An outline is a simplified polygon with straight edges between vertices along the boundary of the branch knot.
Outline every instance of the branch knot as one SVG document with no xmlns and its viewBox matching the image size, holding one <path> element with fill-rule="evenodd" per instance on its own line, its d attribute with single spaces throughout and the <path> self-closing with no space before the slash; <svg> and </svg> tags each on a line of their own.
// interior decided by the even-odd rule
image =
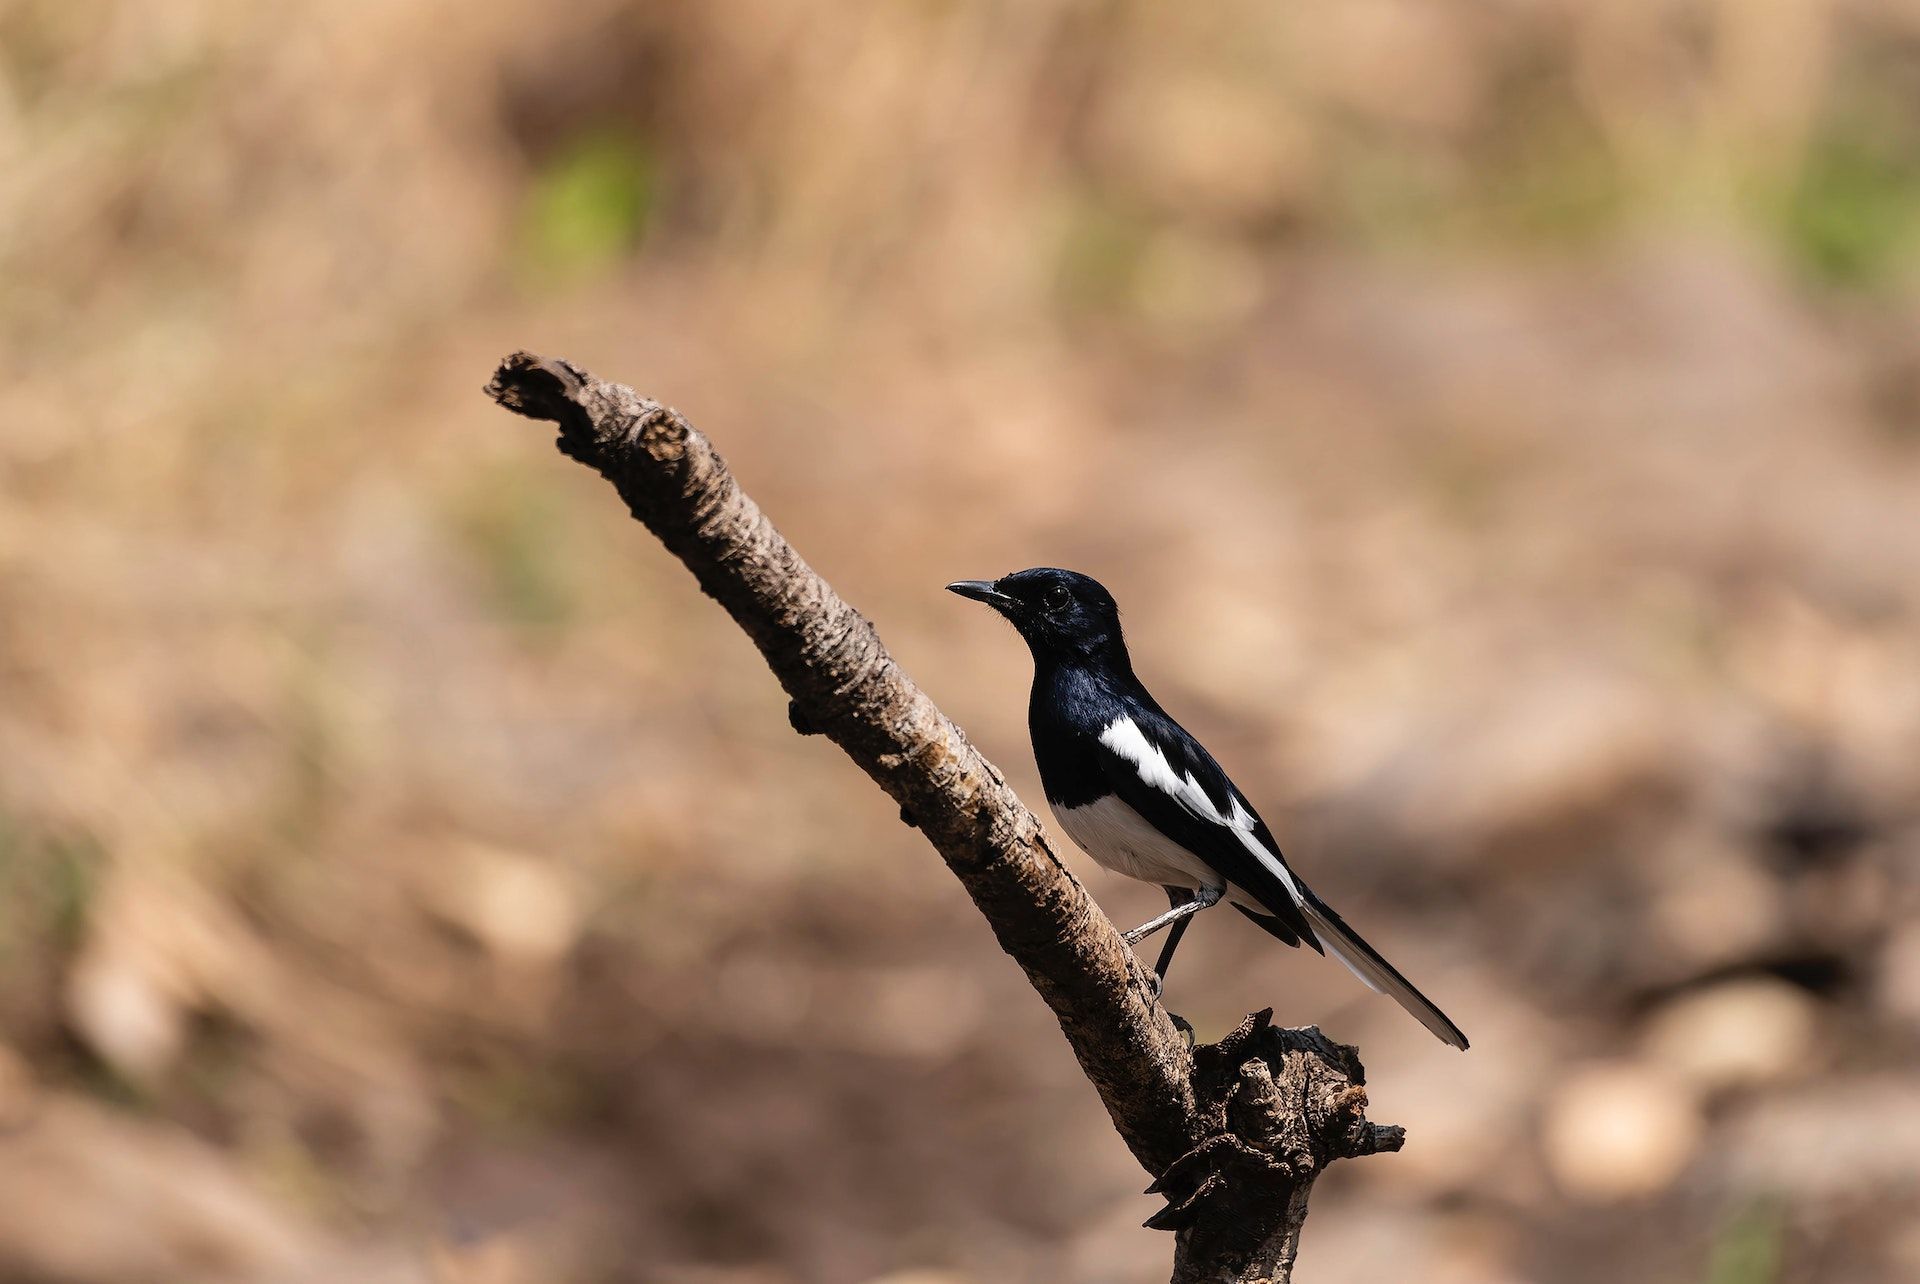
<svg viewBox="0 0 1920 1284">
<path fill-rule="evenodd" d="M 1405 1135 L 1399 1128 L 1372 1124 L 1365 1118 L 1364 1070 L 1353 1048 L 1330 1041 L 1317 1028 L 1274 1028 L 1270 1008 L 1250 1015 L 1218 1042 L 1194 1049 L 1194 1081 L 1198 1113 L 1207 1125 L 1204 1137 L 1163 1171 L 1147 1192 L 1165 1196 L 1168 1204 L 1145 1222 L 1146 1227 L 1178 1232 L 1183 1259 L 1197 1251 L 1243 1259 L 1255 1246 L 1275 1240 L 1291 1216 L 1304 1216 L 1304 1201 L 1295 1197 L 1333 1160 L 1399 1149 Z"/>
</svg>

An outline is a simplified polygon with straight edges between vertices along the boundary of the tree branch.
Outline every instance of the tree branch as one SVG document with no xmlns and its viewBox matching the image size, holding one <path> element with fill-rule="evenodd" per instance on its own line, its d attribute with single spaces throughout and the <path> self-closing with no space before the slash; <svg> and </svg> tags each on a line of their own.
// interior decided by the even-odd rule
<svg viewBox="0 0 1920 1284">
<path fill-rule="evenodd" d="M 751 638 L 792 700 L 789 713 L 797 732 L 825 734 L 901 806 L 903 819 L 925 833 L 1050 1009 L 1123 1139 L 1169 1203 L 1146 1224 L 1176 1232 L 1175 1282 L 1288 1280 L 1312 1180 L 1330 1160 L 1400 1148 L 1402 1131 L 1365 1121 L 1364 1072 L 1353 1049 L 1333 1044 L 1313 1029 L 1277 1030 L 1266 1011 L 1249 1017 L 1221 1042 L 1191 1050 L 1152 994 L 1148 974 L 1050 846 L 1041 825 L 992 766 L 893 661 L 870 624 L 802 560 L 734 479 L 711 444 L 676 412 L 571 365 L 522 352 L 503 361 L 486 393 L 514 413 L 559 425 L 559 450 L 606 476 L 629 507 Z"/>
</svg>

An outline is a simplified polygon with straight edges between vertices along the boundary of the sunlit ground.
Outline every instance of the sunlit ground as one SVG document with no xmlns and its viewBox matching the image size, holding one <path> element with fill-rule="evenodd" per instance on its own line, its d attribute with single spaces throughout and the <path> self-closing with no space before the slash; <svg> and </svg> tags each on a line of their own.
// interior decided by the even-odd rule
<svg viewBox="0 0 1920 1284">
<path fill-rule="evenodd" d="M 1142 676 L 1253 794 L 1303 873 L 1470 1031 L 1460 1057 L 1328 963 L 1210 914 L 1189 935 L 1167 997 L 1207 1038 L 1261 1005 L 1362 1047 L 1376 1118 L 1409 1127 L 1405 1152 L 1339 1168 L 1318 1188 L 1299 1273 L 1310 1284 L 1417 1278 L 1467 1284 L 1892 1284 L 1920 1276 L 1920 765 L 1920 307 L 1920 28 L 1902 6 L 1341 3 L 702 4 L 68 5 L 0 0 L 0 1111 L 0 1273 L 27 1280 L 1093 1283 L 1163 1279 L 1171 1244 L 1138 1226 L 1154 1204 L 1043 1009 L 925 844 L 828 744 L 791 735 L 782 697 L 744 640 L 593 477 L 479 396 L 496 359 L 520 346 L 567 357 L 678 406 L 713 436 L 753 494 L 1033 802 L 1022 647 L 939 585 L 1037 563 L 1077 566 L 1116 590 Z M 1131 923 L 1163 902 L 1079 862 L 1101 904 Z"/>
</svg>

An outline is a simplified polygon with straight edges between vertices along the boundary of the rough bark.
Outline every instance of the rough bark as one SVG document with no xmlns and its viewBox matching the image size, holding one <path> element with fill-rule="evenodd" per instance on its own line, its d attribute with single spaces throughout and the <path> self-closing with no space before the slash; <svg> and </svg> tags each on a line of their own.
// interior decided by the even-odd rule
<svg viewBox="0 0 1920 1284">
<path fill-rule="evenodd" d="M 1366 1122 L 1363 1069 L 1353 1049 L 1329 1042 L 1316 1029 L 1280 1030 L 1259 1012 L 1218 1043 L 1191 1049 L 1152 994 L 1149 975 L 1052 848 L 1040 824 L 990 764 L 893 661 L 870 624 L 802 560 L 734 479 L 709 441 L 676 412 L 562 361 L 517 352 L 501 364 L 486 393 L 509 411 L 559 425 L 559 450 L 607 477 L 626 504 L 750 637 L 788 694 L 795 729 L 828 736 L 902 808 L 902 818 L 925 833 L 1052 1012 L 1120 1135 L 1168 1203 L 1146 1223 L 1176 1233 L 1174 1282 L 1289 1280 L 1312 1179 L 1332 1159 L 1400 1148 L 1401 1130 Z"/>
</svg>

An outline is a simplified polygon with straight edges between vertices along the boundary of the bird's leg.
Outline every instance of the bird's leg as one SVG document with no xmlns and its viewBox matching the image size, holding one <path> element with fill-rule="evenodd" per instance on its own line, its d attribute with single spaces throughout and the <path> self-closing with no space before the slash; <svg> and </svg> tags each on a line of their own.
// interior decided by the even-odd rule
<svg viewBox="0 0 1920 1284">
<path fill-rule="evenodd" d="M 1173 922 L 1166 941 L 1155 965 L 1152 986 L 1154 996 L 1157 1001 L 1163 993 L 1165 976 L 1175 952 L 1195 913 L 1220 899 L 1221 893 L 1213 890 L 1209 899 L 1201 899 L 1209 895 L 1206 891 L 1198 892 L 1184 887 L 1166 886 L 1171 907 L 1169 914 L 1176 910 L 1185 910 L 1185 914 Z M 1169 1011 L 1169 1018 L 1185 1039 L 1190 1049 L 1194 1044 L 1194 1031 L 1192 1025 L 1179 1015 Z"/>
<path fill-rule="evenodd" d="M 1191 913 L 1172 924 L 1159 957 L 1154 967 L 1154 991 L 1157 998 L 1163 992 L 1165 977 L 1173 956 L 1185 932 L 1193 920 Z M 1192 889 L 1168 886 L 1166 890 L 1172 907 L 1179 907 L 1194 901 L 1195 895 Z"/>
<path fill-rule="evenodd" d="M 1130 945 L 1135 945 L 1162 929 L 1186 919 L 1196 913 L 1217 904 L 1224 896 L 1224 889 L 1209 887 L 1200 889 L 1192 894 L 1192 898 L 1184 903 L 1176 903 L 1168 910 L 1136 928 L 1123 933 L 1123 939 Z"/>
</svg>

